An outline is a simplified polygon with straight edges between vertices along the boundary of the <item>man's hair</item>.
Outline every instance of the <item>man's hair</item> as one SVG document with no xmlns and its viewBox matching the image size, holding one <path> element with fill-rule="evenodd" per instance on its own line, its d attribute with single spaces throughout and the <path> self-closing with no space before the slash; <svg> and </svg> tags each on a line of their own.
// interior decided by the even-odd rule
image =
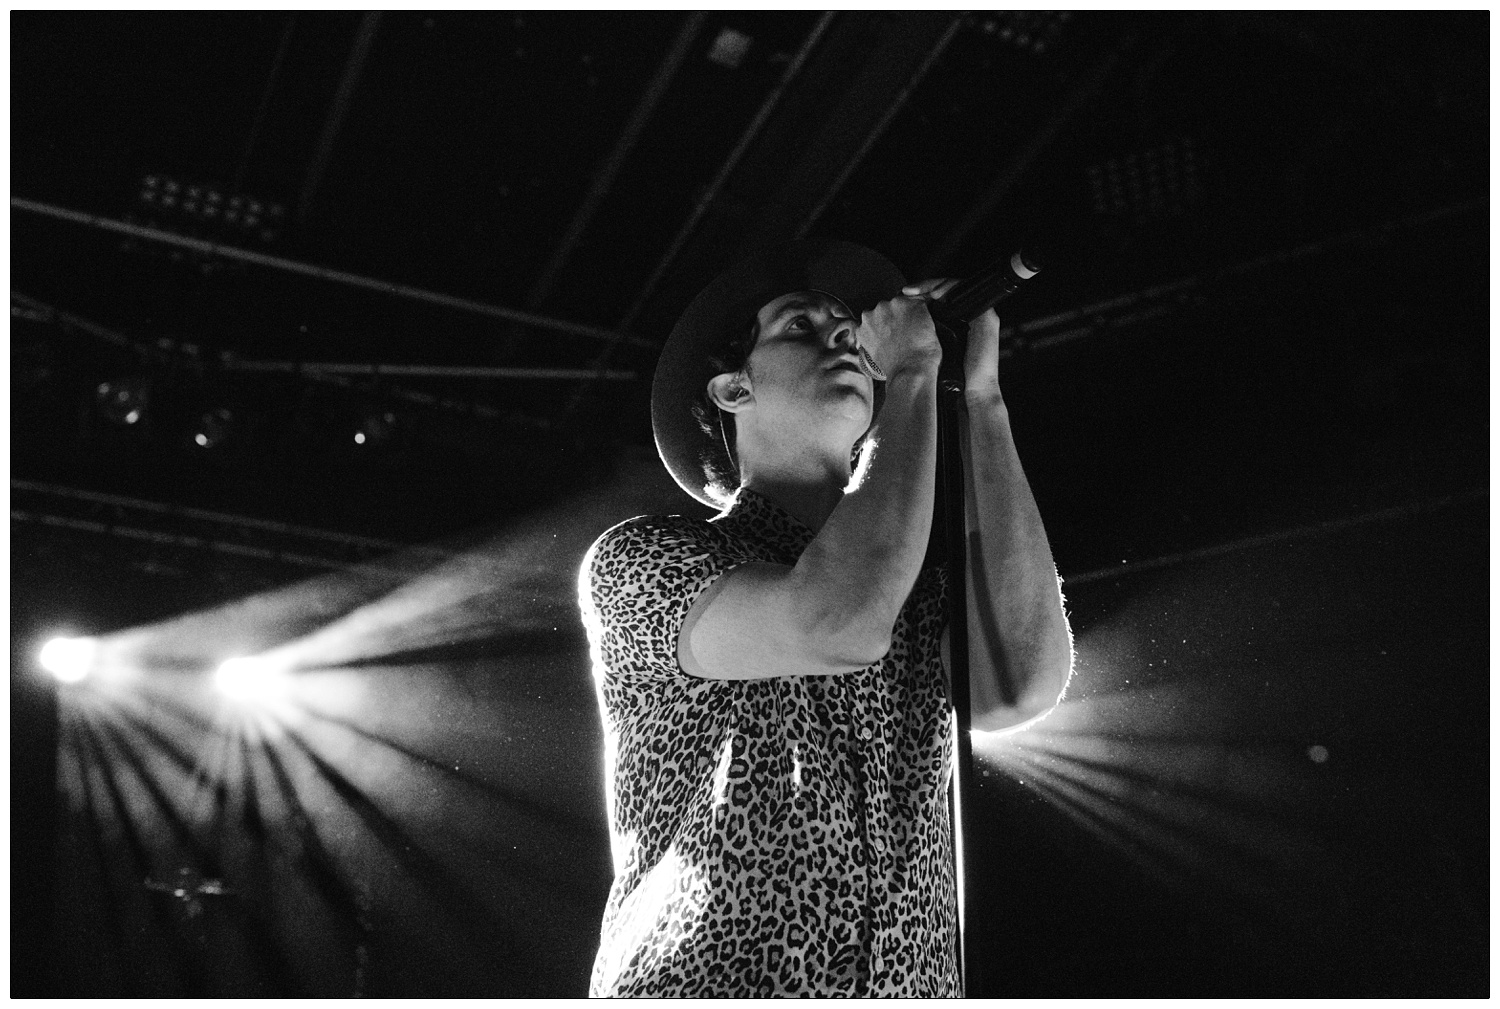
<svg viewBox="0 0 1500 1009">
<path fill-rule="evenodd" d="M 733 413 L 720 409 L 705 386 L 692 408 L 693 416 L 706 436 L 705 447 L 700 459 L 706 481 L 705 492 L 719 504 L 727 506 L 737 493 L 740 485 L 740 475 L 733 449 L 735 442 L 735 425 Z M 708 357 L 716 375 L 726 373 L 738 373 L 747 369 L 749 357 L 758 339 L 760 329 L 759 321 L 755 318 L 745 330 L 726 345 L 722 354 Z"/>
</svg>

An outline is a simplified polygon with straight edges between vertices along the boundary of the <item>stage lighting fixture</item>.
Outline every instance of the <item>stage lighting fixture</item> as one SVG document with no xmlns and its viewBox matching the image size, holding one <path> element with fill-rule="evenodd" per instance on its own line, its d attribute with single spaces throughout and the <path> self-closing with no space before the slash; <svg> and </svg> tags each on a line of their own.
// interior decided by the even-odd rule
<svg viewBox="0 0 1500 1009">
<path fill-rule="evenodd" d="M 253 234 L 268 242 L 277 238 L 284 223 L 285 209 L 280 203 L 269 203 L 241 194 L 227 194 L 211 186 L 178 181 L 162 175 L 148 175 L 143 178 L 138 195 L 139 206 L 150 223 L 175 231 L 198 235 L 203 224 L 207 223 L 231 238 L 238 238 L 246 233 Z"/>
<path fill-rule="evenodd" d="M 753 37 L 725 26 L 720 32 L 712 44 L 708 54 L 708 60 L 731 69 L 737 69 L 743 62 L 753 43 Z"/>
<path fill-rule="evenodd" d="M 233 413 L 227 409 L 221 408 L 204 413 L 199 419 L 192 436 L 193 443 L 202 448 L 213 448 L 228 439 L 232 432 L 235 420 Z"/>
<path fill-rule="evenodd" d="M 62 683 L 76 683 L 86 678 L 93 669 L 97 655 L 98 643 L 94 638 L 77 638 L 57 637 L 46 642 L 39 652 L 40 665 Z"/>
<path fill-rule="evenodd" d="M 353 436 L 355 444 L 368 449 L 378 448 L 390 441 L 397 427 L 397 416 L 391 411 L 371 410 L 364 413 L 356 425 Z"/>
<path fill-rule="evenodd" d="M 150 395 L 149 384 L 144 378 L 130 377 L 101 383 L 96 390 L 96 407 L 101 416 L 113 423 L 125 426 L 135 425 L 143 419 L 149 404 Z"/>
<path fill-rule="evenodd" d="M 1133 217 L 1136 221 L 1145 222 L 1179 216 L 1202 201 L 1203 195 L 1202 156 L 1194 138 L 1183 136 L 1161 146 L 1135 152 L 1087 167 L 1095 212 L 1104 215 Z"/>
<path fill-rule="evenodd" d="M 232 700 L 244 703 L 268 702 L 280 698 L 289 682 L 286 672 L 254 657 L 238 657 L 229 659 L 220 664 L 214 675 L 215 685 L 220 692 Z"/>
<path fill-rule="evenodd" d="M 968 24 L 989 36 L 996 36 L 1003 42 L 1009 43 L 1024 51 L 1029 50 L 1039 54 L 1056 42 L 1066 24 L 1073 16 L 1071 12 L 1032 11 L 1007 11 L 1003 12 L 985 12 L 996 16 L 969 15 Z"/>
</svg>

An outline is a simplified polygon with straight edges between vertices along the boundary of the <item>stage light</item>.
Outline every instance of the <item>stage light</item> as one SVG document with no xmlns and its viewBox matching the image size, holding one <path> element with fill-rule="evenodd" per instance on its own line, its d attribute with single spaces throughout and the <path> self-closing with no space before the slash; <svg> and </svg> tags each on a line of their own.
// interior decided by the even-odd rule
<svg viewBox="0 0 1500 1009">
<path fill-rule="evenodd" d="M 193 442 L 201 448 L 213 448 L 228 439 L 233 431 L 235 420 L 233 413 L 227 409 L 221 408 L 205 413 L 200 417 L 192 438 Z"/>
<path fill-rule="evenodd" d="M 752 45 L 753 38 L 732 28 L 724 27 L 712 43 L 708 56 L 708 60 L 731 69 L 736 69 L 742 64 Z"/>
<path fill-rule="evenodd" d="M 249 232 L 271 242 L 279 235 L 286 209 L 281 204 L 265 202 L 243 194 L 230 195 L 204 184 L 181 182 L 164 176 L 148 175 L 143 178 L 137 198 L 147 215 L 156 226 L 197 236 L 203 223 L 217 225 L 223 235 L 237 236 Z"/>
<path fill-rule="evenodd" d="M 994 740 L 1016 735 L 1027 731 L 1048 718 L 1057 709 L 1051 708 L 1021 722 L 998 729 L 988 729 L 981 726 L 973 726 L 970 730 L 972 740 L 977 745 L 983 740 Z"/>
<path fill-rule="evenodd" d="M 382 447 L 392 440 L 397 430 L 398 420 L 394 412 L 381 410 L 368 410 L 361 417 L 356 426 L 353 437 L 355 444 L 371 449 Z"/>
<path fill-rule="evenodd" d="M 132 377 L 101 383 L 96 390 L 96 407 L 101 416 L 113 423 L 126 426 L 135 425 L 144 418 L 149 402 L 149 384 L 144 378 Z"/>
<path fill-rule="evenodd" d="M 60 637 L 49 640 L 40 650 L 39 663 L 58 680 L 65 683 L 76 683 L 86 678 L 94 667 L 98 651 L 98 642 L 92 638 L 73 638 Z"/>
<path fill-rule="evenodd" d="M 229 659 L 220 664 L 214 675 L 215 685 L 220 692 L 232 700 L 245 703 L 265 703 L 277 700 L 284 694 L 289 682 L 285 671 L 253 657 L 238 657 Z"/>
</svg>

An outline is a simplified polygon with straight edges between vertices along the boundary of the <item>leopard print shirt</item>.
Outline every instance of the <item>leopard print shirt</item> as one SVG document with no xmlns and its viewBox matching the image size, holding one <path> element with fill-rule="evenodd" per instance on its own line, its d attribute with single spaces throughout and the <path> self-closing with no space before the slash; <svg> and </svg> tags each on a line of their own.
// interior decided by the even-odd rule
<svg viewBox="0 0 1500 1009">
<path fill-rule="evenodd" d="M 735 681 L 702 679 L 683 672 L 676 659 L 679 633 L 691 605 L 718 576 L 742 562 L 794 563 L 814 534 L 770 500 L 745 490 L 731 509 L 711 521 L 679 516 L 634 518 L 605 532 L 590 549 L 580 573 L 580 603 L 589 638 L 605 738 L 606 779 L 615 870 L 590 985 L 591 996 L 744 996 L 833 995 L 957 996 L 957 919 L 947 792 L 952 766 L 951 726 L 939 652 L 947 581 L 941 568 L 924 571 L 895 624 L 892 648 L 883 660 L 853 674 Z"/>
</svg>

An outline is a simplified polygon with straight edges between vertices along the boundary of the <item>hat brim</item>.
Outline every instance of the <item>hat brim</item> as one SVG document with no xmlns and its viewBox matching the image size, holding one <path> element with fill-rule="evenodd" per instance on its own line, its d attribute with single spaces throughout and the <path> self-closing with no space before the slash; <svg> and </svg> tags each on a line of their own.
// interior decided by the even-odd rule
<svg viewBox="0 0 1500 1009">
<path fill-rule="evenodd" d="M 806 240 L 766 250 L 739 263 L 715 279 L 687 306 L 664 345 L 654 374 L 651 405 L 654 434 L 659 455 L 679 487 L 697 500 L 716 509 L 719 505 L 707 492 L 703 459 L 714 447 L 692 413 L 716 371 L 711 359 L 724 356 L 734 338 L 748 332 L 760 308 L 776 297 L 803 290 L 817 290 L 840 299 L 856 316 L 900 292 L 906 281 L 898 269 L 884 256 L 861 245 L 835 240 Z"/>
</svg>

